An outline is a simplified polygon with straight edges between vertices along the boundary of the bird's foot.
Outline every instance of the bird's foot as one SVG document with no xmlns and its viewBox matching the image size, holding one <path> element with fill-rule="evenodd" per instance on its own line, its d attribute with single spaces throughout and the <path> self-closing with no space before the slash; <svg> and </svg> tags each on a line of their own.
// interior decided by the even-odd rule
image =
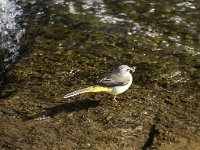
<svg viewBox="0 0 200 150">
<path fill-rule="evenodd" d="M 119 102 L 116 100 L 116 98 L 118 96 L 115 95 L 113 99 L 114 102 L 117 103 Z"/>
</svg>

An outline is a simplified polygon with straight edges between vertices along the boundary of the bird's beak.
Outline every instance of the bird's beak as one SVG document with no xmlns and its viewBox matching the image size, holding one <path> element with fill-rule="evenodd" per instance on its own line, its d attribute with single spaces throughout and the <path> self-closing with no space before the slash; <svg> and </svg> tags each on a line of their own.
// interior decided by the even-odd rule
<svg viewBox="0 0 200 150">
<path fill-rule="evenodd" d="M 135 72 L 136 68 L 135 66 L 134 66 L 129 69 L 133 72 Z"/>
</svg>

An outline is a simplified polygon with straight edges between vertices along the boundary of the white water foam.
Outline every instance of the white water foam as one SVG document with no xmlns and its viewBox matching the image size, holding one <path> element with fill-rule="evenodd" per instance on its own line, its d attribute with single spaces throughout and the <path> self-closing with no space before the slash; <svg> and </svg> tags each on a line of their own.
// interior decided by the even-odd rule
<svg viewBox="0 0 200 150">
<path fill-rule="evenodd" d="M 4 71 L 4 69 L 6 69 L 15 61 L 19 54 L 18 50 L 19 50 L 20 45 L 19 44 L 21 38 L 24 33 L 24 29 L 21 29 L 19 25 L 18 25 L 16 21 L 16 17 L 20 17 L 23 13 L 20 7 L 21 6 L 16 5 L 16 1 L 4 0 L 0 0 L 0 54 L 1 56 L 0 65 L 4 67 L 2 69 L 1 67 L 0 73 Z"/>
</svg>

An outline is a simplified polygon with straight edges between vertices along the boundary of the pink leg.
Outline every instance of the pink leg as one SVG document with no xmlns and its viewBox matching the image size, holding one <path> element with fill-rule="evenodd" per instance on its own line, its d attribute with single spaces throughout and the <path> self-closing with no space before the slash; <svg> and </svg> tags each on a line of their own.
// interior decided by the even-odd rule
<svg viewBox="0 0 200 150">
<path fill-rule="evenodd" d="M 116 94 L 113 99 L 117 104 L 116 96 L 117 98 Z"/>
</svg>

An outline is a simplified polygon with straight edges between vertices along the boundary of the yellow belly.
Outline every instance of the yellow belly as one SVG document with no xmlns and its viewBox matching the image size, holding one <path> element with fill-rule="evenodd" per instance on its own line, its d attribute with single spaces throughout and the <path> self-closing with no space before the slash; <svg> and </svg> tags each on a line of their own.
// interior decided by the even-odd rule
<svg viewBox="0 0 200 150">
<path fill-rule="evenodd" d="M 112 94 L 112 88 L 108 87 L 100 86 L 94 86 L 90 88 L 89 92 L 103 92 L 107 93 Z"/>
</svg>

